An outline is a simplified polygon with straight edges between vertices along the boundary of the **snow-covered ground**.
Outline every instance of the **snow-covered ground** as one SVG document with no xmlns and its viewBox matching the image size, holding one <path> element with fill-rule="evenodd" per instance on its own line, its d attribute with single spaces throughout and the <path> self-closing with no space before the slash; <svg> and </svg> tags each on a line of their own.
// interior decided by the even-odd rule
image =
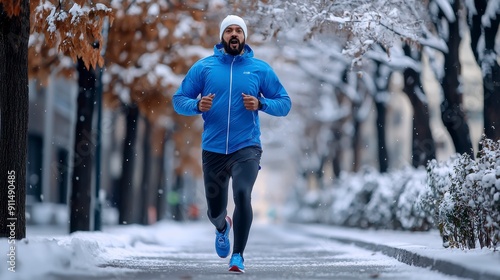
<svg viewBox="0 0 500 280">
<path fill-rule="evenodd" d="M 70 234 L 64 233 L 67 229 L 59 226 L 27 228 L 27 239 L 16 242 L 15 247 L 15 258 L 13 263 L 9 263 L 9 257 L 6 253 L 11 245 L 6 238 L 0 238 L 0 252 L 2 252 L 2 267 L 0 271 L 0 279 L 38 279 L 42 276 L 49 273 L 65 273 L 99 275 L 104 268 L 98 267 L 112 260 L 125 259 L 135 252 L 130 249 L 140 244 L 155 244 L 176 251 L 192 239 L 185 236 L 191 234 L 194 239 L 197 231 L 188 232 L 182 224 L 171 222 L 164 222 L 149 226 L 130 225 L 108 227 L 102 232 L 77 232 Z M 112 272 L 112 268 L 106 267 L 106 273 Z M 121 269 L 115 273 L 123 273 L 123 269 Z"/>
<path fill-rule="evenodd" d="M 159 250 L 177 255 L 181 254 L 188 248 L 193 246 L 192 241 L 200 239 L 200 233 L 203 237 L 213 229 L 208 222 L 195 222 L 181 223 L 170 221 L 164 221 L 151 226 L 128 225 L 124 226 L 106 226 L 103 232 L 78 232 L 71 234 L 66 234 L 66 229 L 59 226 L 53 227 L 44 226 L 38 227 L 28 227 L 27 238 L 15 243 L 15 257 L 10 264 L 8 254 L 10 245 L 5 237 L 0 239 L 0 252 L 2 252 L 0 272 L 0 279 L 41 279 L 49 273 L 63 275 L 84 275 L 97 276 L 105 271 L 106 275 L 114 274 L 115 276 L 132 271 L 123 268 L 103 267 L 103 265 L 132 258 L 139 253 L 143 256 L 154 254 Z M 297 225 L 303 230 L 324 236 L 336 236 L 368 242 L 372 242 L 405 249 L 422 255 L 445 260 L 478 270 L 484 271 L 500 277 L 500 255 L 496 252 L 485 249 L 463 251 L 458 249 L 446 249 L 440 246 L 440 238 L 437 232 L 416 233 L 349 229 L 322 225 Z M 211 242 L 206 242 L 208 246 L 212 246 Z"/>
<path fill-rule="evenodd" d="M 393 248 L 400 248 L 414 253 L 419 256 L 422 256 L 437 260 L 442 260 L 457 264 L 462 267 L 481 273 L 487 273 L 498 277 L 495 279 L 500 279 L 500 253 L 487 248 L 479 249 L 464 250 L 455 248 L 444 248 L 442 245 L 442 240 L 437 230 L 433 230 L 428 232 L 416 232 L 383 230 L 365 230 L 359 229 L 338 227 L 325 225 L 316 225 L 312 227 L 304 227 L 304 230 L 323 236 L 328 236 L 348 240 L 354 240 L 374 244 L 384 245 Z"/>
</svg>

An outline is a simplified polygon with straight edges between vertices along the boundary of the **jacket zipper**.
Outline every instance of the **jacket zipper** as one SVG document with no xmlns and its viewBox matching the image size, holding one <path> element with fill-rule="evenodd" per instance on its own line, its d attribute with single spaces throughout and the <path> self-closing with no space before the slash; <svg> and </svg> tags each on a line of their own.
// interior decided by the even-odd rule
<svg viewBox="0 0 500 280">
<path fill-rule="evenodd" d="M 229 150 L 229 133 L 231 117 L 230 113 L 231 111 L 232 91 L 233 73 L 233 65 L 235 61 L 236 57 L 234 57 L 232 62 L 231 63 L 230 72 L 230 76 L 229 95 L 228 114 L 227 132 L 226 139 L 226 154 L 228 154 Z"/>
</svg>

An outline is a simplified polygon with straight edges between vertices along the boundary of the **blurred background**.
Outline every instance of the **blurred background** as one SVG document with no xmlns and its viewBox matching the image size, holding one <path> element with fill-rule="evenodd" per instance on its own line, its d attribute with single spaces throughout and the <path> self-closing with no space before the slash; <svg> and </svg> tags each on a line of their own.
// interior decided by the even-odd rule
<svg viewBox="0 0 500 280">
<path fill-rule="evenodd" d="M 332 187 L 340 174 L 375 169 L 382 173 L 407 167 L 422 168 L 431 158 L 443 160 L 460 151 L 477 152 L 483 129 L 483 74 L 475 54 L 463 6 L 453 11 L 459 18 L 449 24 L 460 23 L 461 40 L 453 41 L 443 34 L 443 27 L 424 28 L 428 33 L 408 29 L 404 31 L 445 45 L 448 50 L 456 47 L 458 59 L 452 69 L 447 67 L 453 53 L 417 40 L 413 44 L 395 40 L 391 46 L 377 42 L 351 46 L 348 37 L 359 30 L 329 19 L 323 11 L 337 12 L 327 3 L 292 4 L 287 1 L 101 1 L 113 9 L 114 21 L 104 21 L 102 49 L 104 65 L 95 69 L 48 46 L 41 33 L 31 32 L 29 52 L 29 127 L 28 132 L 27 201 L 28 224 L 79 224 L 70 217 L 77 209 L 86 209 L 82 216 L 90 220 L 88 229 L 98 229 L 101 224 L 151 224 L 163 219 L 186 220 L 204 219 L 206 211 L 202 178 L 200 141 L 203 124 L 201 117 L 183 117 L 173 111 L 171 98 L 191 65 L 199 59 L 212 54 L 214 45 L 219 42 L 219 23 L 228 14 L 241 15 L 247 22 L 249 34 L 247 43 L 254 49 L 255 56 L 271 64 L 291 97 L 293 108 L 286 118 L 277 118 L 261 113 L 263 151 L 262 166 L 252 196 L 256 220 L 272 222 L 287 220 L 287 201 L 291 199 L 298 181 L 311 190 Z M 444 20 L 443 14 L 432 10 L 433 0 L 416 14 L 408 12 L 408 26 L 412 18 L 428 27 Z M 457 107 L 446 107 L 458 95 Z M 358 55 L 350 56 L 345 52 L 360 50 Z M 374 28 L 364 28 L 366 33 L 378 31 Z M 77 199 L 77 195 L 84 194 L 90 199 Z M 445 81 L 457 80 L 455 87 Z M 350 8 L 346 3 L 339 13 Z M 456 139 L 469 139 L 465 144 Z M 85 229 L 77 226 L 69 231 Z M 406 13 L 405 6 L 398 11 Z"/>
</svg>

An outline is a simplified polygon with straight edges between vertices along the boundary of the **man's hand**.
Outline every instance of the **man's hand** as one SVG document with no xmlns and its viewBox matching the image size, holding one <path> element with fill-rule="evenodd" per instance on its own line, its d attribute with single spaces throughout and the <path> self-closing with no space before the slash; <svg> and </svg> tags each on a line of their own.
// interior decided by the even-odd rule
<svg viewBox="0 0 500 280">
<path fill-rule="evenodd" d="M 243 100 L 244 106 L 247 110 L 254 111 L 259 109 L 259 101 L 256 97 L 242 93 Z"/>
<path fill-rule="evenodd" d="M 203 96 L 198 103 L 198 110 L 202 112 L 205 112 L 211 109 L 212 103 L 212 101 L 215 96 L 213 93 L 206 96 Z"/>
</svg>

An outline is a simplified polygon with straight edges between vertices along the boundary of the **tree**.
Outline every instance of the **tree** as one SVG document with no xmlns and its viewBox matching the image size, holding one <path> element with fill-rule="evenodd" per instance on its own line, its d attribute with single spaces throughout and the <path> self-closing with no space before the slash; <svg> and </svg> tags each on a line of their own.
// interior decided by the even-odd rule
<svg viewBox="0 0 500 280">
<path fill-rule="evenodd" d="M 151 132 L 163 131 L 164 135 L 171 137 L 175 122 L 185 123 L 183 119 L 176 117 L 169 105 L 171 95 L 192 63 L 210 51 L 218 35 L 218 30 L 206 26 L 217 25 L 220 19 L 221 3 L 215 4 L 204 1 L 110 1 L 102 0 L 103 3 L 113 8 L 113 24 L 106 33 L 105 43 L 106 49 L 103 60 L 96 60 L 105 64 L 103 75 L 104 85 L 104 98 L 117 104 L 116 113 L 128 115 L 129 112 L 138 112 L 134 117 L 125 116 L 132 122 L 146 122 L 146 127 L 151 127 Z M 122 172 L 121 184 L 117 184 L 120 189 L 116 192 L 126 197 L 149 196 L 149 192 L 165 201 L 165 191 L 156 189 L 165 184 L 158 178 L 148 178 L 148 170 L 144 161 L 136 160 L 137 156 L 135 152 L 146 155 L 143 160 L 147 160 L 148 154 L 154 153 L 156 160 L 163 162 L 163 148 L 151 151 L 152 143 L 141 143 L 149 137 L 136 137 L 131 133 L 137 133 L 137 129 L 130 129 L 130 138 L 124 139 L 126 145 L 136 143 L 139 147 L 130 147 L 133 152 L 127 151 L 128 156 L 123 157 L 122 171 L 128 169 L 141 176 L 148 193 L 133 191 L 139 187 L 133 185 L 131 172 Z M 64 73 L 74 74 L 74 64 L 67 61 L 67 53 L 56 52 L 42 40 L 32 40 L 33 44 L 30 49 L 34 64 L 30 69 L 34 76 L 43 82 L 46 74 L 56 67 L 65 69 Z M 138 209 L 143 213 L 152 213 L 156 205 L 153 198 L 142 197 L 118 207 L 122 211 Z M 200 169 L 196 154 L 191 152 L 175 154 L 176 160 L 180 162 L 182 168 L 189 170 Z M 188 134 L 201 135 L 201 126 L 187 127 L 178 124 L 176 133 L 182 135 L 186 129 Z M 151 139 L 162 142 L 153 144 L 156 148 L 166 141 L 165 137 L 158 136 Z M 127 218 L 127 223 L 140 222 L 133 213 L 134 220 Z M 187 145 L 181 137 L 176 139 L 178 145 Z M 78 175 L 75 171 L 72 180 L 81 179 L 84 174 Z M 189 149 L 196 146 L 197 142 L 193 141 L 187 144 Z M 57 9 L 45 9 L 52 12 L 63 12 Z M 161 217 L 160 213 L 147 215 Z M 157 169 L 154 176 L 161 176 Z M 197 165 L 191 166 L 183 166 L 187 163 Z M 84 133 L 76 130 L 77 135 Z M 82 169 L 75 166 L 77 171 Z M 40 35 L 33 38 L 40 39 Z M 191 172 L 196 176 L 197 172 Z"/>
<path fill-rule="evenodd" d="M 407 67 L 403 70 L 404 82 L 404 86 L 403 90 L 407 95 L 413 107 L 413 112 L 412 163 L 413 167 L 426 166 L 429 161 L 436 158 L 436 151 L 435 144 L 430 127 L 430 117 L 427 99 L 421 83 L 421 67 Z M 403 48 L 406 56 L 413 59 L 417 62 L 421 62 L 421 51 L 406 44 Z"/>
<path fill-rule="evenodd" d="M 26 233 L 25 205 L 26 193 L 26 165 L 28 110 L 28 76 L 27 72 L 28 60 L 29 15 L 29 0 L 7 1 L 1 0 L 0 5 L 0 120 L 0 205 L 0 237 L 7 237 L 11 239 L 21 239 L 25 237 Z"/>
<path fill-rule="evenodd" d="M 461 66 L 459 56 L 459 48 L 462 37 L 460 28 L 459 11 L 461 7 L 461 1 L 453 1 L 430 1 L 429 6 L 430 16 L 439 37 L 445 41 L 447 50 L 443 52 L 444 59 L 444 63 L 439 70 L 435 72 L 442 89 L 443 97 L 441 105 L 441 117 L 444 125 L 448 131 L 454 144 L 456 152 L 461 154 L 466 153 L 474 158 L 469 129 L 463 107 L 463 94 L 460 86 Z"/>
<path fill-rule="evenodd" d="M 149 142 L 150 135 L 137 140 L 132 134 L 137 133 L 136 122 L 143 117 L 146 128 L 151 128 L 145 133 L 152 133 L 160 127 L 172 130 L 177 122 L 184 123 L 184 119 L 177 117 L 171 108 L 171 96 L 181 80 L 181 75 L 185 74 L 192 63 L 201 57 L 200 52 L 208 52 L 219 31 L 207 28 L 206 24 L 214 22 L 214 8 L 204 1 L 164 2 L 153 2 L 122 1 L 114 3 L 117 16 L 109 32 L 104 79 L 109 82 L 105 85 L 105 94 L 118 97 L 122 112 L 138 114 L 134 117 L 127 116 L 127 134 L 122 161 L 122 173 L 117 191 L 122 195 L 119 201 L 120 222 L 153 222 L 152 216 L 160 217 L 152 194 L 159 199 L 164 199 L 163 189 L 159 191 L 159 178 L 149 178 L 151 175 L 145 161 L 152 154 L 151 147 L 159 144 Z M 188 151 L 179 154 L 176 159 L 184 170 L 192 169 L 184 162 L 196 162 L 197 156 Z M 133 170 L 141 176 L 144 184 L 140 187 L 133 183 Z M 181 138 L 175 138 L 177 151 L 187 144 Z M 184 135 L 185 126 L 178 124 L 176 134 Z M 191 131 L 200 136 L 202 127 L 194 126 Z M 164 151 L 155 149 L 155 159 L 161 161 L 163 154 L 158 155 L 156 151 Z M 155 137 L 151 140 L 164 142 L 168 139 L 162 137 Z M 143 153 L 144 160 L 136 161 L 137 153 Z M 196 147 L 196 141 L 187 142 L 188 148 Z M 162 129 L 166 135 L 172 135 L 172 133 Z M 178 30 L 179 26 L 190 28 Z M 154 176 L 162 176 L 157 171 Z M 144 141 L 147 143 L 139 143 L 134 141 Z M 134 209 L 143 214 L 138 215 Z M 195 169 L 201 167 L 197 163 Z M 138 192 L 138 189 L 146 190 Z"/>
<path fill-rule="evenodd" d="M 73 161 L 72 188 L 69 202 L 70 210 L 70 233 L 77 231 L 87 231 L 91 229 L 91 219 L 93 195 L 92 188 L 92 166 L 94 166 L 94 156 L 95 140 L 92 133 L 93 116 L 96 97 L 96 72 L 93 68 L 88 69 L 80 58 L 77 65 L 78 75 L 78 90 L 75 135 L 75 141 L 74 145 L 75 153 Z"/>
<path fill-rule="evenodd" d="M 464 1 L 469 11 L 469 16 L 468 21 L 470 29 L 471 39 L 471 47 L 475 58 L 482 71 L 483 77 L 483 109 L 484 133 L 486 137 L 495 141 L 500 140 L 500 113 L 497 108 L 500 108 L 500 66 L 497 59 L 499 54 L 496 51 L 495 41 L 500 23 L 500 9 L 498 1 L 476 0 L 472 4 L 471 1 Z"/>
<path fill-rule="evenodd" d="M 15 180 L 7 185 L 7 180 L 2 180 L 1 189 L 6 190 L 11 186 L 15 186 L 17 190 L 13 198 L 15 206 L 16 225 L 15 230 L 15 238 L 20 239 L 25 237 L 26 153 L 26 142 L 28 113 L 28 41 L 31 25 L 35 31 L 44 34 L 49 45 L 55 46 L 75 59 L 81 57 L 87 66 L 101 63 L 100 50 L 82 42 L 93 42 L 102 38 L 100 34 L 103 18 L 111 15 L 111 10 L 104 6 L 98 4 L 90 8 L 84 6 L 85 0 L 75 1 L 73 6 L 75 14 L 66 12 L 62 4 L 56 6 L 48 1 L 42 2 L 19 0 L 0 0 L 0 26 L 1 32 L 0 47 L 0 59 L 3 60 L 0 67 L 0 78 L 2 82 L 0 87 L 1 133 L 0 139 L 1 153 L 0 171 L 4 174 L 15 173 Z M 10 213 L 1 208 L 0 213 L 0 236 L 11 236 L 10 231 L 5 225 Z M 7 206 L 9 198 L 3 191 L 0 197 L 1 204 Z"/>
<path fill-rule="evenodd" d="M 104 61 L 101 52 L 104 45 L 102 31 L 105 18 L 109 18 L 112 23 L 112 10 L 103 4 L 85 0 L 76 0 L 68 2 L 47 1 L 36 8 L 33 27 L 34 33 L 44 38 L 47 44 L 42 40 L 34 41 L 40 44 L 32 47 L 37 48 L 56 48 L 61 53 L 72 58 L 73 63 L 61 66 L 72 69 L 62 73 L 72 74 L 77 68 L 79 89 L 76 117 L 77 121 L 74 146 L 75 150 L 73 162 L 72 182 L 70 194 L 70 232 L 82 230 L 90 230 L 93 212 L 92 173 L 94 148 L 96 143 L 92 133 L 92 120 L 96 89 L 96 76 L 95 69 L 99 66 L 103 67 Z M 50 72 L 57 63 L 46 64 L 46 71 Z M 60 56 L 55 54 L 53 59 Z M 54 62 L 61 62 L 56 58 Z M 77 61 L 77 67 L 73 66 Z"/>
<path fill-rule="evenodd" d="M 280 39 L 287 38 L 287 48 L 293 48 L 292 42 L 297 43 L 297 48 L 302 49 L 311 46 L 326 45 L 315 54 L 323 61 L 308 70 L 313 75 L 322 77 L 321 81 L 333 81 L 343 75 L 333 72 L 326 73 L 329 67 L 323 64 L 345 61 L 346 72 L 357 72 L 358 78 L 351 78 L 349 82 L 340 83 L 337 81 L 331 84 L 338 88 L 353 105 L 350 112 L 353 136 L 348 134 L 347 138 L 354 141 L 353 152 L 355 159 L 353 165 L 356 169 L 360 159 L 359 146 L 359 134 L 357 129 L 367 116 L 362 108 L 369 108 L 370 101 L 374 99 L 377 110 L 377 125 L 380 171 L 385 172 L 389 165 L 385 140 L 386 129 L 383 125 L 385 121 L 385 105 L 389 99 L 387 91 L 391 72 L 402 70 L 400 65 L 392 65 L 395 59 L 390 56 L 393 45 L 397 47 L 400 40 L 413 41 L 417 40 L 421 33 L 421 22 L 418 11 L 424 6 L 418 1 L 319 1 L 304 3 L 294 3 L 290 1 L 280 1 L 270 3 L 264 0 L 253 4 L 260 9 L 247 9 L 251 11 L 256 11 L 259 31 L 266 36 L 274 38 L 281 34 Z M 377 73 L 371 65 L 371 59 L 380 65 L 378 69 L 387 69 Z M 331 44 L 344 46 L 337 51 Z M 288 30 L 293 30 L 293 34 L 288 36 Z M 308 41 L 307 46 L 299 41 Z M 332 76 L 325 79 L 326 74 Z"/>
</svg>

